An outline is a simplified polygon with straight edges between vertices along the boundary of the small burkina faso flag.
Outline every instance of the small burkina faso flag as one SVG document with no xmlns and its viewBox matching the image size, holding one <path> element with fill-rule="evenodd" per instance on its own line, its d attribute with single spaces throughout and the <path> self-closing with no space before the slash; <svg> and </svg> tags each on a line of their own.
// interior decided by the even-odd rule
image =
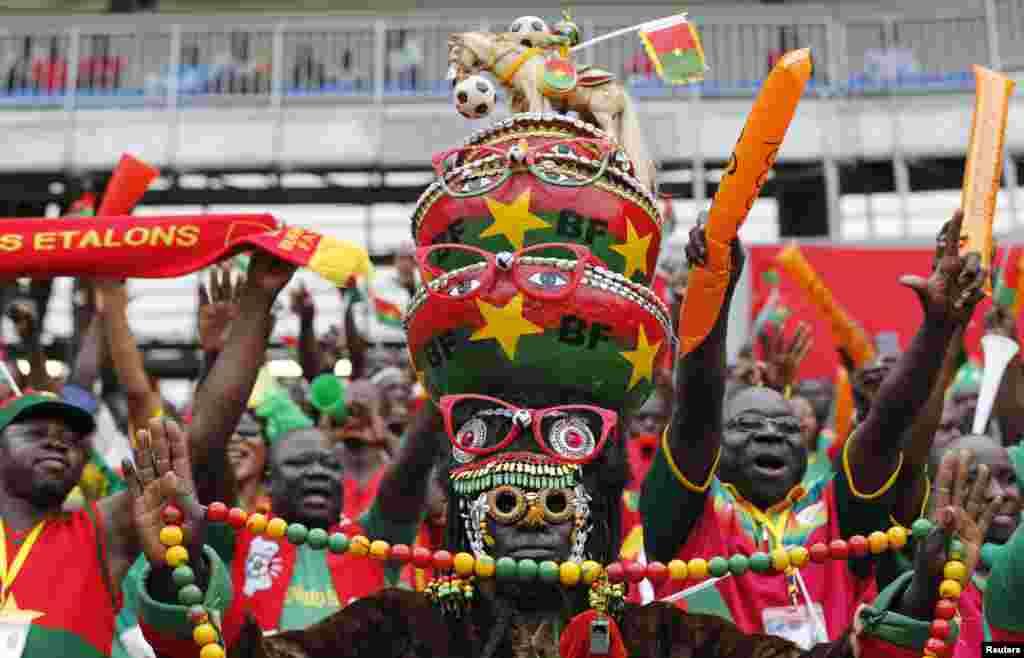
<svg viewBox="0 0 1024 658">
<path fill-rule="evenodd" d="M 687 14 L 680 14 L 645 24 L 639 31 L 640 37 L 657 73 L 662 80 L 670 84 L 686 84 L 703 80 L 707 69 L 704 52 L 696 29 L 687 19 Z"/>
</svg>

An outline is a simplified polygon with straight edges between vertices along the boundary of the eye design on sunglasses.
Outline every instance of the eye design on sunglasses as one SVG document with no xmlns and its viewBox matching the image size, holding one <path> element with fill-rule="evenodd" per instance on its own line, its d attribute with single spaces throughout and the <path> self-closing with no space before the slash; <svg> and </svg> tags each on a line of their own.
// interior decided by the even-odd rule
<svg viewBox="0 0 1024 658">
<path fill-rule="evenodd" d="M 549 301 L 555 301 L 567 298 L 578 288 L 588 265 L 601 265 L 588 248 L 581 245 L 563 243 L 538 244 L 514 252 L 502 252 L 495 254 L 471 246 L 456 244 L 442 244 L 418 249 L 416 258 L 430 295 L 449 300 L 470 300 L 492 290 L 498 276 L 507 272 L 518 289 L 528 297 Z"/>
<path fill-rule="evenodd" d="M 492 397 L 476 395 L 452 395 L 441 397 L 440 406 L 455 461 L 464 464 L 505 449 L 526 433 L 530 433 L 542 451 L 561 463 L 572 464 L 589 463 L 601 453 L 618 420 L 616 412 L 588 405 L 564 405 L 541 409 L 524 409 Z"/>
</svg>

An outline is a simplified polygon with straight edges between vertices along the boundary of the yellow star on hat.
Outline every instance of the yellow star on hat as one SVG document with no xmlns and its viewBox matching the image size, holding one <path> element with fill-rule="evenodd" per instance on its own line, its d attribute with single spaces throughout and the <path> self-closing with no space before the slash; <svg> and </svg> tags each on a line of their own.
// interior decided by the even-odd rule
<svg viewBox="0 0 1024 658">
<path fill-rule="evenodd" d="M 626 219 L 627 236 L 625 242 L 621 244 L 611 246 L 610 249 L 622 255 L 625 260 L 623 275 L 629 278 L 636 270 L 646 275 L 648 271 L 648 263 L 647 256 L 651 240 L 654 235 L 653 231 L 641 239 L 635 230 L 631 221 Z"/>
<path fill-rule="evenodd" d="M 531 230 L 550 228 L 549 223 L 530 212 L 529 208 L 530 204 L 531 191 L 527 189 L 510 204 L 505 204 L 488 197 L 485 201 L 495 221 L 480 234 L 480 238 L 502 235 L 506 237 L 516 250 L 521 249 L 523 245 L 525 233 Z"/>
<path fill-rule="evenodd" d="M 494 306 L 479 299 L 475 300 L 486 324 L 471 335 L 470 340 L 475 341 L 490 339 L 496 339 L 510 360 L 514 360 L 517 347 L 520 338 L 525 335 L 540 334 L 544 332 L 543 328 L 530 322 L 523 317 L 523 297 L 521 293 L 514 297 L 503 307 Z"/>
<path fill-rule="evenodd" d="M 652 344 L 649 343 L 643 326 L 641 324 L 638 329 L 637 345 L 635 350 L 620 353 L 620 355 L 632 365 L 632 374 L 626 390 L 631 390 L 642 379 L 647 379 L 653 383 L 653 367 L 659 349 L 663 341 Z"/>
<path fill-rule="evenodd" d="M 6 598 L 0 611 L 0 623 L 22 623 L 26 624 L 46 614 L 42 612 L 29 610 L 23 610 L 19 608 L 13 593 L 10 593 Z"/>
</svg>

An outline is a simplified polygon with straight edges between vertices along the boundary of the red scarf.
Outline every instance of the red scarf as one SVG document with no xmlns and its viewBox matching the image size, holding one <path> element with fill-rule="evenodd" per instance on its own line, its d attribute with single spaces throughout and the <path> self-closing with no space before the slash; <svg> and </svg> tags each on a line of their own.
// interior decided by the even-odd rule
<svg viewBox="0 0 1024 658">
<path fill-rule="evenodd" d="M 348 285 L 351 279 L 370 270 L 369 254 L 362 247 L 297 227 L 284 227 L 270 214 L 192 215 L 146 217 L 4 218 L 0 230 L 0 275 L 7 278 L 24 277 L 85 276 L 107 278 L 172 278 L 194 272 L 240 252 L 262 250 L 290 263 L 311 269 L 338 286 Z"/>
<path fill-rule="evenodd" d="M 293 575 L 296 552 L 296 547 L 285 539 L 274 540 L 268 537 L 262 537 L 265 541 L 277 543 L 279 550 L 271 560 L 272 575 L 270 587 L 246 595 L 244 590 L 246 579 L 246 567 L 251 545 L 256 536 L 246 530 L 241 530 L 237 536 L 235 554 L 231 567 L 233 590 L 233 600 L 223 622 L 224 637 L 229 646 L 235 641 L 244 621 L 244 613 L 251 612 L 264 631 L 277 629 L 289 585 Z M 340 554 L 328 552 L 326 557 L 336 594 L 342 605 L 346 607 L 351 599 L 368 596 L 385 587 L 383 563 L 348 553 Z M 340 530 L 348 536 L 365 535 L 364 530 L 357 524 L 348 522 L 330 529 L 330 533 Z"/>
</svg>

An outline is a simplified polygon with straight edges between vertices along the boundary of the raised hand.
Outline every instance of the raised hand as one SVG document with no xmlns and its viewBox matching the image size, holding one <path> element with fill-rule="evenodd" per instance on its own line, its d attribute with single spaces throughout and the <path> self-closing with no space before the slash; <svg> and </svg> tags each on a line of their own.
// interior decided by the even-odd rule
<svg viewBox="0 0 1024 658">
<path fill-rule="evenodd" d="M 786 343 L 784 332 L 779 327 L 770 337 L 767 331 L 761 334 L 762 357 L 765 363 L 764 377 L 766 385 L 776 390 L 781 391 L 795 383 L 800 365 L 809 352 L 813 344 L 809 324 L 800 321 L 790 342 Z"/>
<path fill-rule="evenodd" d="M 13 302 L 8 306 L 7 315 L 14 324 L 17 333 L 22 344 L 33 344 L 38 338 L 40 326 L 38 315 L 33 302 L 26 300 L 19 300 Z"/>
<path fill-rule="evenodd" d="M 984 321 L 986 333 L 991 333 L 1003 336 L 1018 341 L 1018 336 L 1017 323 L 1011 309 L 1005 306 L 998 304 L 994 304 L 985 315 Z"/>
<path fill-rule="evenodd" d="M 215 267 L 210 270 L 208 287 L 201 282 L 198 291 L 199 298 L 198 311 L 198 335 L 201 348 L 206 352 L 218 352 L 223 349 L 231 323 L 238 315 L 239 310 L 238 299 L 243 286 L 242 279 L 233 284 L 230 269 L 223 267 Z"/>
<path fill-rule="evenodd" d="M 917 276 L 908 275 L 900 278 L 900 283 L 912 289 L 917 294 L 925 313 L 926 321 L 957 325 L 965 323 L 970 317 L 976 305 L 983 297 L 983 286 L 989 273 L 982 267 L 980 254 L 971 252 L 962 257 L 958 253 L 963 214 L 959 209 L 946 225 L 938 241 L 933 271 L 927 279 Z"/>
<path fill-rule="evenodd" d="M 296 266 L 275 257 L 266 252 L 258 251 L 253 253 L 248 270 L 248 276 L 245 289 L 274 299 L 287 284 L 296 270 Z"/>
<path fill-rule="evenodd" d="M 290 310 L 302 320 L 308 320 L 313 318 L 315 314 L 315 305 L 311 294 L 305 284 L 301 282 L 290 292 Z"/>
<path fill-rule="evenodd" d="M 689 231 L 689 239 L 685 249 L 686 258 L 690 266 L 707 266 L 707 241 L 705 233 L 705 227 L 706 213 L 701 212 L 697 225 Z M 734 288 L 742 272 L 745 261 L 745 256 L 738 237 L 730 244 L 731 250 L 730 289 Z"/>
<path fill-rule="evenodd" d="M 141 548 L 152 565 L 164 565 L 167 548 L 160 542 L 160 531 L 167 524 L 163 518 L 164 508 L 171 502 L 184 514 L 181 524 L 185 538 L 185 544 L 190 550 L 190 555 L 195 555 L 202 545 L 205 525 L 205 510 L 199 503 L 192 477 L 188 440 L 181 428 L 172 421 L 161 418 L 151 420 L 147 429 L 137 431 L 133 449 L 134 462 L 127 459 L 122 463 L 132 502 L 132 515 Z"/>
<path fill-rule="evenodd" d="M 919 619 L 929 619 L 939 598 L 939 585 L 945 578 L 943 569 L 950 558 L 949 549 L 954 535 L 962 545 L 961 561 L 967 573 L 963 583 L 969 583 L 980 558 L 980 550 L 989 525 L 1004 503 L 1000 496 L 987 501 L 990 474 L 988 467 L 982 463 L 975 468 L 973 455 L 967 450 L 947 451 L 937 471 L 935 488 L 936 498 L 931 517 L 934 527 L 929 535 L 919 544 L 915 558 L 915 575 L 904 597 L 903 613 Z"/>
</svg>

